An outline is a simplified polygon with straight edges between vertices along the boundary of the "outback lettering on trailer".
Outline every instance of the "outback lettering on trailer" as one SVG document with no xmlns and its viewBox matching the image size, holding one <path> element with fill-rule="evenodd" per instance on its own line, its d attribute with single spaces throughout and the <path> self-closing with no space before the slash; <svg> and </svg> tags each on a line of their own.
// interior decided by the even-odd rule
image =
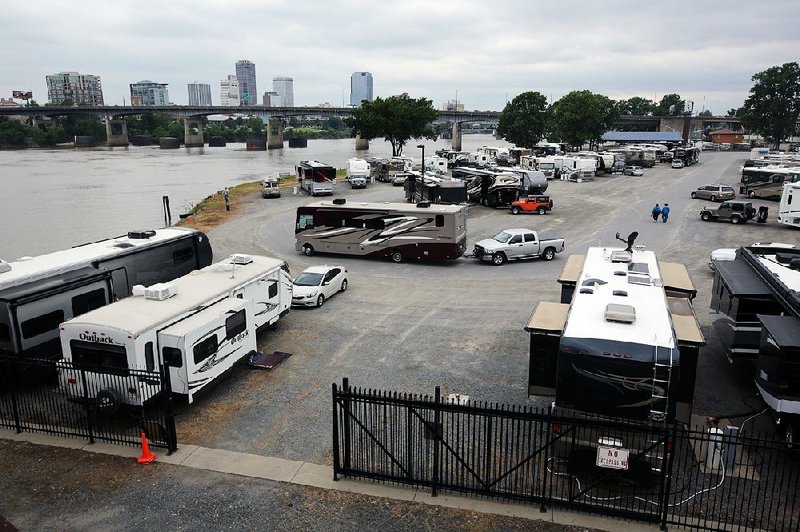
<svg viewBox="0 0 800 532">
<path fill-rule="evenodd" d="M 79 338 L 82 340 L 93 342 L 100 343 L 114 344 L 115 343 L 111 337 L 105 336 L 99 336 L 95 333 L 80 333 Z"/>
<path fill-rule="evenodd" d="M 250 331 L 246 330 L 231 339 L 231 344 L 234 344 L 242 340 L 249 335 L 249 332 Z"/>
</svg>

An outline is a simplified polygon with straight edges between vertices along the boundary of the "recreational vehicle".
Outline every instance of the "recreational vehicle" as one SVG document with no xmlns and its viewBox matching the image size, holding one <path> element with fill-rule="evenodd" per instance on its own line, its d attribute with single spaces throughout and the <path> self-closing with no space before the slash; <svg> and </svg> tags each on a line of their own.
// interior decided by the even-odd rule
<svg viewBox="0 0 800 532">
<path fill-rule="evenodd" d="M 746 167 L 742 169 L 742 176 L 739 182 L 744 186 L 751 186 L 760 183 L 768 183 L 772 181 L 772 177 L 777 175 L 785 177 L 784 181 L 797 181 L 800 177 L 800 167 L 788 167 L 773 165 L 766 166 Z"/>
<path fill-rule="evenodd" d="M 370 178 L 370 166 L 365 159 L 358 158 L 352 158 L 347 160 L 346 165 L 346 180 L 350 182 L 351 188 L 365 188 Z"/>
<path fill-rule="evenodd" d="M 292 296 L 292 282 L 285 261 L 261 256 L 234 255 L 227 259 L 167 283 L 134 287 L 133 296 L 74 318 L 61 325 L 61 344 L 65 359 L 72 362 L 72 367 L 60 369 L 60 383 L 68 394 L 82 395 L 85 389 L 104 406 L 116 404 L 143 405 L 158 389 L 145 384 L 139 376 L 122 379 L 105 379 L 104 374 L 110 373 L 126 377 L 134 369 L 147 370 L 157 378 L 162 364 L 168 368 L 172 393 L 187 395 L 190 403 L 194 395 L 233 366 L 235 362 L 256 349 L 256 332 L 259 327 L 273 324 L 290 310 Z"/>
<path fill-rule="evenodd" d="M 507 207 L 516 200 L 523 191 L 522 186 L 522 176 L 516 173 L 499 170 L 494 170 L 475 168 L 459 168 L 452 171 L 453 176 L 466 181 L 468 200 L 487 206 L 496 208 Z"/>
<path fill-rule="evenodd" d="M 428 202 L 438 204 L 465 204 L 467 201 L 467 193 L 465 183 L 461 180 L 457 179 L 443 178 L 427 174 L 424 177 L 417 172 L 411 172 L 406 178 L 404 184 L 405 196 L 407 203 L 413 203 Z"/>
<path fill-rule="evenodd" d="M 407 259 L 430 260 L 454 260 L 463 255 L 466 247 L 466 210 L 464 206 L 452 205 L 432 205 L 426 202 L 413 205 L 402 203 L 346 203 L 344 199 L 330 201 L 320 201 L 297 209 L 295 232 L 295 249 L 309 256 L 319 252 L 390 258 L 396 263 Z"/>
<path fill-rule="evenodd" d="M 212 263 L 212 251 L 208 238 L 201 232 L 178 227 L 158 230 L 130 232 L 126 235 L 81 245 L 65 250 L 10 262 L 0 261 L 0 351 L 22 356 L 57 358 L 61 353 L 58 331 L 59 324 L 71 318 L 129 296 L 133 285 L 165 282 Z"/>
<path fill-rule="evenodd" d="M 312 196 L 323 195 L 332 195 L 336 177 L 336 169 L 331 166 L 312 160 L 310 161 L 302 161 L 296 167 L 296 171 L 298 179 L 303 189 Z"/>
<path fill-rule="evenodd" d="M 784 224 L 795 227 L 800 227 L 800 183 L 796 182 L 794 183 L 785 183 L 781 197 L 778 214 L 778 222 Z M 792 202 L 794 197 L 798 197 L 797 201 Z"/>
<path fill-rule="evenodd" d="M 766 176 L 766 181 L 760 175 L 757 180 L 745 185 L 740 186 L 739 193 L 753 199 L 758 198 L 772 200 L 780 200 L 784 189 L 784 184 L 800 182 L 800 168 L 785 168 Z"/>
</svg>

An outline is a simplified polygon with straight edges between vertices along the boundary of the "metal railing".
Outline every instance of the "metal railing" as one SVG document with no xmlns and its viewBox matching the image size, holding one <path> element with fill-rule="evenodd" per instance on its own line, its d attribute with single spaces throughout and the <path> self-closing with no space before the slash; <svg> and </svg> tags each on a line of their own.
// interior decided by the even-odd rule
<svg viewBox="0 0 800 532">
<path fill-rule="evenodd" d="M 782 442 L 766 437 L 685 428 L 677 424 L 621 422 L 610 419 L 562 417 L 547 408 L 466 402 L 441 397 L 438 386 L 433 396 L 351 388 L 345 378 L 341 387 L 334 384 L 332 421 L 334 479 L 341 475 L 366 478 L 430 488 L 433 496 L 444 490 L 539 504 L 543 510 L 551 505 L 657 523 L 705 529 L 732 527 L 739 529 L 797 530 L 800 525 L 800 506 L 797 502 L 800 479 L 797 451 L 789 451 Z"/>
<path fill-rule="evenodd" d="M 114 370 L 81 367 L 64 360 L 37 359 L 0 356 L 0 427 L 20 432 L 34 432 L 86 439 L 90 444 L 99 441 L 138 446 L 143 432 L 152 446 L 165 448 L 170 454 L 177 449 L 177 442 L 168 371 L 152 372 L 136 369 Z"/>
</svg>

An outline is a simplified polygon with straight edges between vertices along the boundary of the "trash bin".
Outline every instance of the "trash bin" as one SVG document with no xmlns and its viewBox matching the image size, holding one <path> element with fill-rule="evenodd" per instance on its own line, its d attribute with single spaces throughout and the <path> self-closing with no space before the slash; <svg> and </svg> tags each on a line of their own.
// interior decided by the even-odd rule
<svg viewBox="0 0 800 532">
<path fill-rule="evenodd" d="M 299 187 L 297 186 L 293 186 L 293 195 L 298 195 L 299 189 Z"/>
<path fill-rule="evenodd" d="M 757 223 L 766 223 L 768 218 L 768 210 L 769 210 L 767 206 L 761 206 L 758 208 L 757 219 Z"/>
</svg>

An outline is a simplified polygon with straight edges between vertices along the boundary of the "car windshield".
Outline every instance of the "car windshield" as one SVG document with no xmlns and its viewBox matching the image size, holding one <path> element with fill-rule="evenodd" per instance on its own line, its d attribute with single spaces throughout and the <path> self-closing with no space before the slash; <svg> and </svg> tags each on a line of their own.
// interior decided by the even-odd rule
<svg viewBox="0 0 800 532">
<path fill-rule="evenodd" d="M 320 286 L 323 275 L 319 273 L 315 273 L 303 272 L 294 280 L 294 285 L 299 286 Z"/>
<path fill-rule="evenodd" d="M 502 231 L 493 237 L 493 240 L 495 240 L 502 243 L 507 243 L 508 241 L 512 236 L 511 234 L 504 231 Z"/>
</svg>

